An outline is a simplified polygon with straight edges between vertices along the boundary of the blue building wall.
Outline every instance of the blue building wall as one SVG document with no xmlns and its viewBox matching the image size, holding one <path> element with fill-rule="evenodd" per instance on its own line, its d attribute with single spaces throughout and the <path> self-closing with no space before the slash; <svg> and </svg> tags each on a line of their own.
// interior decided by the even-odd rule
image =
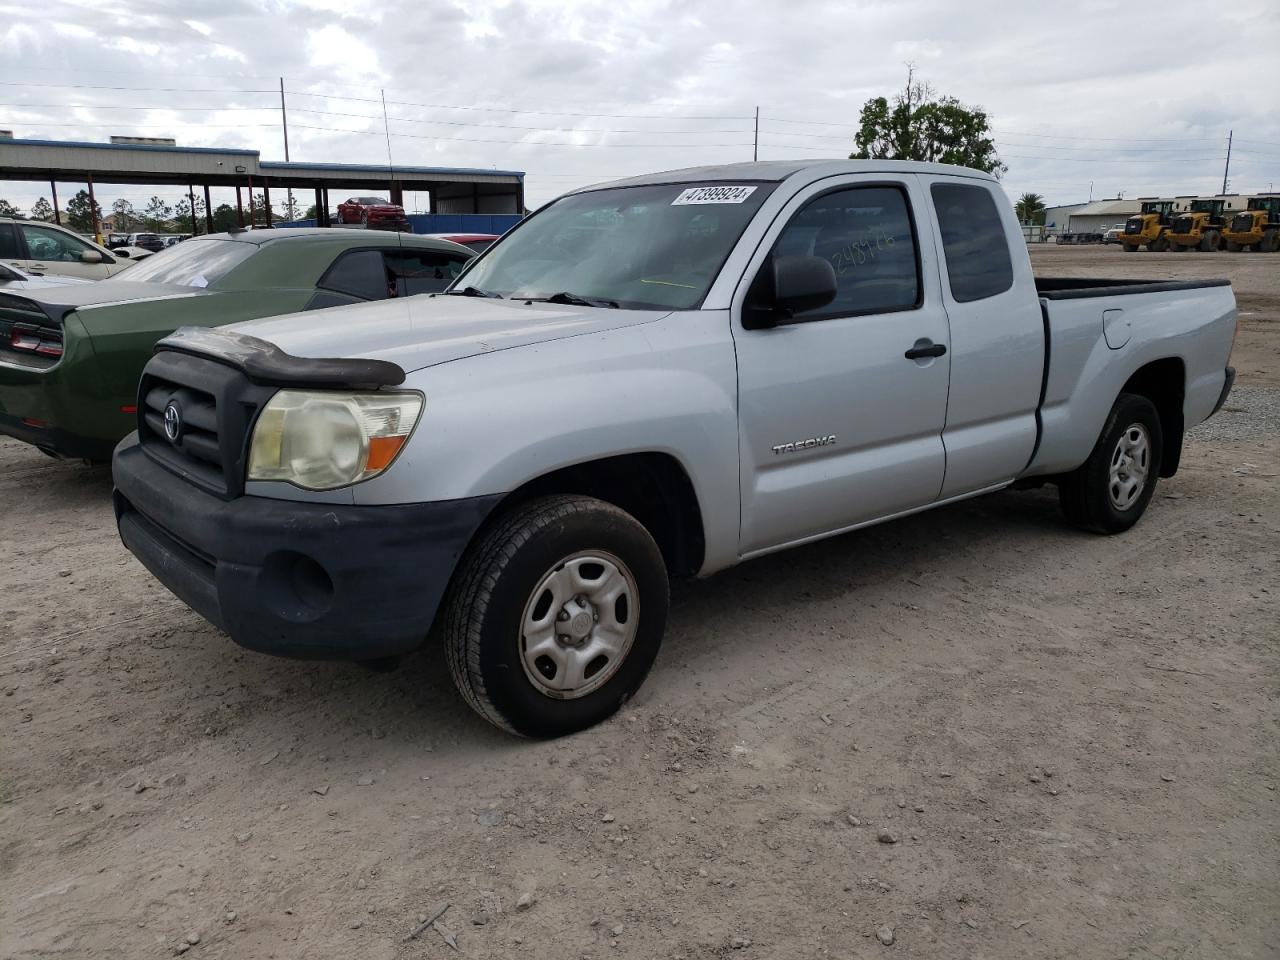
<svg viewBox="0 0 1280 960">
<path fill-rule="evenodd" d="M 513 214 L 464 214 L 454 215 L 408 214 L 407 218 L 414 234 L 442 233 L 457 233 L 502 234 L 520 221 L 521 216 Z M 300 227 L 313 227 L 317 224 L 314 218 L 294 221 L 273 221 L 276 228 Z"/>
</svg>

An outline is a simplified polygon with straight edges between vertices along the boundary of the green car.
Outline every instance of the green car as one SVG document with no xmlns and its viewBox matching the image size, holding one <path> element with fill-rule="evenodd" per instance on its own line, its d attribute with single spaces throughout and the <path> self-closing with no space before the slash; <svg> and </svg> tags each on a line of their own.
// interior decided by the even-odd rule
<svg viewBox="0 0 1280 960">
<path fill-rule="evenodd" d="M 0 294 L 0 432 L 34 445 L 53 456 L 106 461 L 116 443 L 136 427 L 136 387 L 155 342 L 182 326 L 218 326 L 263 317 L 444 290 L 475 253 L 448 241 L 409 234 L 336 229 L 283 229 L 222 234 L 189 240 L 136 264 L 116 279 Z"/>
</svg>

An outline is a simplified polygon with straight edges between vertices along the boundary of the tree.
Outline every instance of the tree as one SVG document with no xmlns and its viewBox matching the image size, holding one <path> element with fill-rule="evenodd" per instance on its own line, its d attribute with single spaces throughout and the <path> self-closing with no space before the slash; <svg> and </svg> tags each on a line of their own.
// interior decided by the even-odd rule
<svg viewBox="0 0 1280 960">
<path fill-rule="evenodd" d="M 173 206 L 173 215 L 165 228 L 170 232 L 184 234 L 193 230 L 191 200 L 187 197 L 183 197 Z M 204 202 L 202 197 L 195 197 L 194 201 L 195 227 L 195 233 L 199 233 L 203 222 L 204 210 Z"/>
<path fill-rule="evenodd" d="M 4 199 L 0 199 L 0 217 L 6 217 L 16 219 L 25 219 L 20 209 Z"/>
<path fill-rule="evenodd" d="M 850 159 L 901 159 L 955 164 L 978 169 L 998 176 L 1008 169 L 999 159 L 991 136 L 987 114 L 981 108 L 966 106 L 954 97 L 936 95 L 929 85 L 913 81 L 913 69 L 909 68 L 906 89 L 894 97 L 892 105 L 885 97 L 871 98 L 862 107 L 859 129 L 855 137 L 856 151 L 850 155 Z"/>
<path fill-rule="evenodd" d="M 1032 192 L 1027 192 L 1020 196 L 1015 205 L 1015 210 L 1020 223 L 1029 223 L 1035 225 L 1044 225 L 1046 207 L 1043 196 Z"/>
<path fill-rule="evenodd" d="M 101 207 L 95 201 L 91 201 L 87 191 L 81 189 L 66 205 L 66 217 L 67 225 L 72 229 L 81 233 L 88 233 L 93 232 L 95 223 L 100 222 L 102 215 Z"/>
<path fill-rule="evenodd" d="M 52 206 L 47 199 L 40 197 L 31 208 L 31 219 L 39 221 L 52 222 L 55 218 L 55 214 Z"/>
<path fill-rule="evenodd" d="M 153 196 L 148 202 L 143 215 L 143 222 L 147 232 L 164 232 L 167 228 L 167 223 L 173 213 L 172 208 L 157 196 Z"/>
<path fill-rule="evenodd" d="M 212 218 L 214 232 L 226 232 L 238 226 L 238 217 L 235 208 L 225 202 L 215 207 Z"/>
<path fill-rule="evenodd" d="M 130 200 L 119 198 L 112 203 L 112 212 L 115 223 L 115 230 L 119 232 L 133 232 L 133 229 L 138 222 L 138 218 Z"/>
</svg>

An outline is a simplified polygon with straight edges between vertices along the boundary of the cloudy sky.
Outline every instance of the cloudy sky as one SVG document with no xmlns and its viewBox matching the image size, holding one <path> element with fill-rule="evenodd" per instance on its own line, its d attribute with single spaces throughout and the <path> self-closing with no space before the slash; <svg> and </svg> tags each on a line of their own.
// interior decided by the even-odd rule
<svg viewBox="0 0 1280 960">
<path fill-rule="evenodd" d="M 1232 193 L 1280 187 L 1280 62 L 1280 0 L 1081 0 L 1054 4 L 1014 0 L 793 0 L 785 4 L 723 0 L 516 0 L 481 4 L 450 0 L 44 0 L 37 6 L 0 1 L 0 126 L 19 137 L 104 141 L 112 134 L 174 136 L 181 145 L 254 147 L 266 160 L 283 159 L 278 86 L 281 75 L 287 91 L 291 156 L 294 161 L 387 162 L 380 95 L 385 90 L 394 163 L 524 169 L 531 206 L 576 185 L 645 171 L 751 159 L 753 114 L 760 107 L 760 159 L 846 156 L 862 103 L 901 88 L 908 63 L 937 90 L 988 110 L 1013 194 L 1036 190 L 1053 203 L 1093 198 L 1220 191 L 1228 130 L 1236 131 L 1230 175 Z M 48 188 L 0 182 L 0 195 L 25 208 Z M 102 187 L 100 203 L 122 195 L 141 205 L 154 190 Z"/>
</svg>

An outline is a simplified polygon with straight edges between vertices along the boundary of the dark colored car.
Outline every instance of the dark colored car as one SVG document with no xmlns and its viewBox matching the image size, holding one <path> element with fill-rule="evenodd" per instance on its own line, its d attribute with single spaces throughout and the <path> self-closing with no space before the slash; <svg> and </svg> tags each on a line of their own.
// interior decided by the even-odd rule
<svg viewBox="0 0 1280 960">
<path fill-rule="evenodd" d="M 474 255 L 467 247 L 411 235 L 332 229 L 282 229 L 221 234 L 192 239 L 132 265 L 118 279 L 0 292 L 0 432 L 34 445 L 53 456 L 106 460 L 115 444 L 137 426 L 136 387 L 154 344 L 179 326 L 214 326 L 335 306 L 443 291 Z"/>
<path fill-rule="evenodd" d="M 358 223 L 369 229 L 379 229 L 411 232 L 409 224 L 403 207 L 378 197 L 353 197 L 337 206 L 337 220 L 339 224 L 353 224 Z"/>
<path fill-rule="evenodd" d="M 165 249 L 165 242 L 159 235 L 152 233 L 138 233 L 130 235 L 128 245 L 135 246 L 157 253 Z"/>
<path fill-rule="evenodd" d="M 441 233 L 431 233 L 424 236 L 447 240 L 465 246 L 478 253 L 484 252 L 498 239 L 500 235 L 487 234 Z"/>
</svg>

